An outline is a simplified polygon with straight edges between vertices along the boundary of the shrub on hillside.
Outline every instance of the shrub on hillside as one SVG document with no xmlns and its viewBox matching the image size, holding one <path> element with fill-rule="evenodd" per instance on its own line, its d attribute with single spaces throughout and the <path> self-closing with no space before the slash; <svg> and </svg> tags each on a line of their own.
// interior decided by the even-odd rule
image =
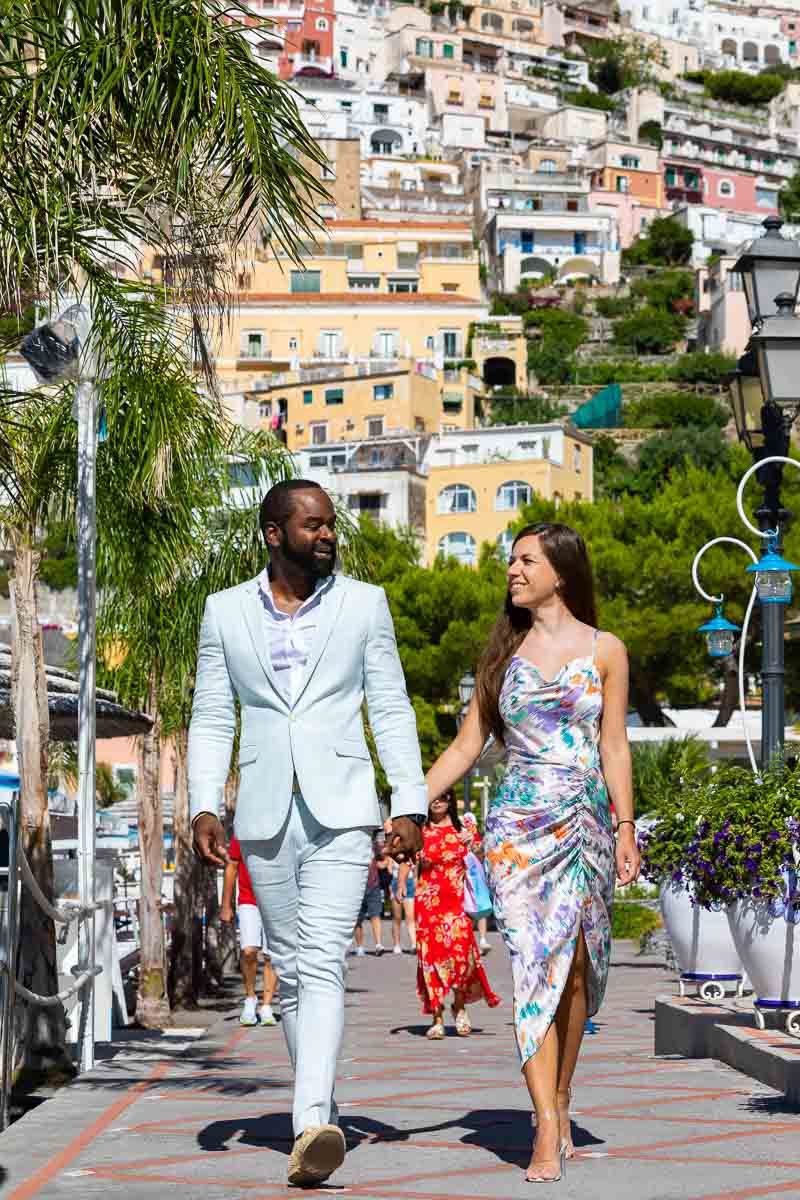
<svg viewBox="0 0 800 1200">
<path fill-rule="evenodd" d="M 691 392 L 671 391 L 643 397 L 625 406 L 624 413 L 625 425 L 630 428 L 646 428 L 663 429 L 725 427 L 729 417 L 713 396 Z"/>
<path fill-rule="evenodd" d="M 665 354 L 670 352 L 683 335 L 685 327 L 685 319 L 679 315 L 646 305 L 631 315 L 616 322 L 613 335 L 615 344 L 622 349 L 626 349 L 638 354 Z"/>
<path fill-rule="evenodd" d="M 694 274 L 690 271 L 681 269 L 669 268 L 649 278 L 635 280 L 631 286 L 632 295 L 644 299 L 650 306 L 675 311 L 681 310 L 675 307 L 688 299 L 693 308 L 694 290 Z"/>
<path fill-rule="evenodd" d="M 630 314 L 633 307 L 632 300 L 628 297 L 600 297 L 595 300 L 595 310 L 598 315 L 605 318 L 614 318 Z"/>
<path fill-rule="evenodd" d="M 699 351 L 682 355 L 678 361 L 671 369 L 671 377 L 675 382 L 721 384 L 724 377 L 735 368 L 735 356 L 729 355 L 719 352 L 706 353 Z"/>
</svg>

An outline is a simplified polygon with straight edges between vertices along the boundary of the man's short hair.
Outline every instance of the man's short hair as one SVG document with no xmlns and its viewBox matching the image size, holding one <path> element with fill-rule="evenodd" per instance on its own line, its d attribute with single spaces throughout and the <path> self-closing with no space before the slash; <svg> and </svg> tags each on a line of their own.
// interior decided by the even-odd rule
<svg viewBox="0 0 800 1200">
<path fill-rule="evenodd" d="M 267 493 L 261 503 L 259 517 L 259 523 L 262 533 L 265 537 L 267 525 L 274 524 L 282 529 L 294 509 L 294 493 L 301 491 L 314 489 L 324 492 L 323 488 L 315 481 L 302 479 L 291 479 L 278 482 Z"/>
</svg>

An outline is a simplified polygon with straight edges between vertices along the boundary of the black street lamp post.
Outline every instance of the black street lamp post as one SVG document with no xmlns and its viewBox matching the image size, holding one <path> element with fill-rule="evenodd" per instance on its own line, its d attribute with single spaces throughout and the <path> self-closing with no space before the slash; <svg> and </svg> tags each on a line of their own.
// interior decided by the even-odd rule
<svg viewBox="0 0 800 1200">
<path fill-rule="evenodd" d="M 475 689 L 475 678 L 471 672 L 467 672 L 461 678 L 458 684 L 461 707 L 458 718 L 458 725 L 460 729 L 466 717 Z M 471 811 L 471 780 L 472 772 L 470 768 L 464 776 L 463 787 L 463 809 L 465 813 Z"/>
<path fill-rule="evenodd" d="M 794 314 L 800 283 L 800 245 L 780 233 L 782 223 L 776 216 L 764 220 L 765 234 L 750 245 L 732 269 L 741 276 L 753 330 L 748 347 L 729 380 L 731 401 L 739 438 L 748 446 L 755 464 L 775 456 L 787 457 L 791 428 L 800 407 L 800 321 Z M 772 602 L 760 593 L 762 621 L 762 762 L 766 766 L 782 753 L 785 721 L 784 688 L 784 634 L 786 602 Z M 769 462 L 755 474 L 763 489 L 763 499 L 754 516 L 762 533 L 771 532 L 770 548 L 780 555 L 783 531 L 791 516 L 781 503 L 782 463 Z"/>
</svg>

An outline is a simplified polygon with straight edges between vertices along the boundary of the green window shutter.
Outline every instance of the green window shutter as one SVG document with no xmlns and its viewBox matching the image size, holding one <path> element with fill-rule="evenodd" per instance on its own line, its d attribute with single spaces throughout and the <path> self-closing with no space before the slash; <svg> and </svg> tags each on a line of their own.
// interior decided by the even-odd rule
<svg viewBox="0 0 800 1200">
<path fill-rule="evenodd" d="M 326 404 L 339 404 L 343 403 L 344 395 L 343 389 L 339 388 L 325 390 L 325 400 Z"/>
<path fill-rule="evenodd" d="M 311 404 L 313 401 L 313 390 L 304 390 L 303 395 L 303 404 Z"/>
</svg>

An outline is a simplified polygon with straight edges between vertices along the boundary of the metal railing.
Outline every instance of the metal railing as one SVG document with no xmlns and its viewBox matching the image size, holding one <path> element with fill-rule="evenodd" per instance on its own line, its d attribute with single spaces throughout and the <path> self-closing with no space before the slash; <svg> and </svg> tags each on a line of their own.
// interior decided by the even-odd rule
<svg viewBox="0 0 800 1200">
<path fill-rule="evenodd" d="M 74 983 L 62 991 L 46 996 L 32 992 L 16 979 L 19 894 L 22 886 L 26 886 L 32 898 L 45 915 L 64 931 L 74 922 L 93 922 L 95 912 L 103 906 L 103 901 L 87 903 L 65 900 L 54 906 L 44 895 L 18 842 L 19 823 L 17 813 L 18 793 L 14 793 L 14 800 L 0 800 L 0 828 L 6 833 L 8 841 L 8 861 L 6 865 L 0 864 L 0 894 L 4 894 L 4 903 L 0 912 L 0 1076 L 0 1131 L 7 1127 L 12 1065 L 12 1033 L 15 995 L 28 1003 L 44 1007 L 55 1007 L 93 984 L 94 979 L 103 969 L 93 961 L 94 937 L 85 940 L 91 948 L 89 961 L 79 963 L 70 971 L 76 977 Z M 78 1060 L 81 1061 L 83 1039 L 86 1035 L 87 1014 L 93 1018 L 93 1005 L 83 1002 L 81 1008 L 78 1036 Z"/>
</svg>

